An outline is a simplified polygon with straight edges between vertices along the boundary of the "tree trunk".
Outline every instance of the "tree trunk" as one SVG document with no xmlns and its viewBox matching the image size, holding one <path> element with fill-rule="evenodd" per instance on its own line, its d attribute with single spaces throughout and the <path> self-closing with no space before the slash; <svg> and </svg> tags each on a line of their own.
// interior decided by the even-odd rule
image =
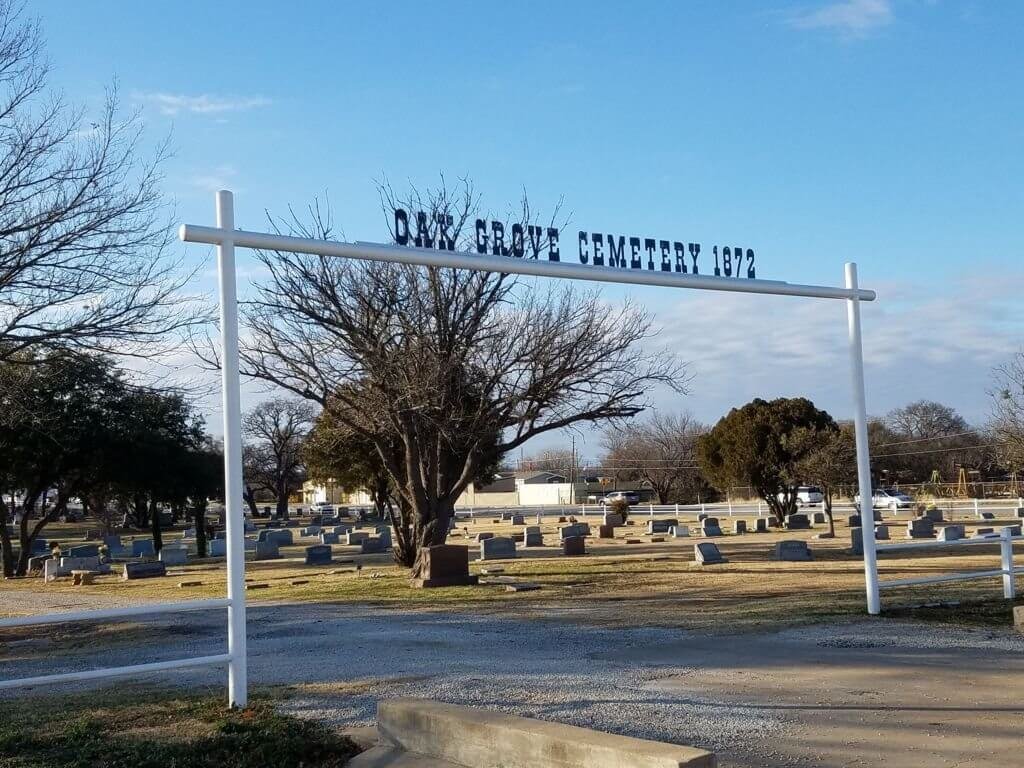
<svg viewBox="0 0 1024 768">
<path fill-rule="evenodd" d="M 13 548 L 10 535 L 8 528 L 10 509 L 0 495 L 0 564 L 4 578 L 10 578 L 14 576 L 14 559 Z"/>
<path fill-rule="evenodd" d="M 424 564 L 422 553 L 426 547 L 440 545 L 446 542 L 449 530 L 450 521 L 454 515 L 454 504 L 448 501 L 443 502 L 439 501 L 432 508 L 428 508 L 425 515 L 418 516 L 420 524 L 416 526 L 412 540 L 416 550 L 412 553 L 412 578 L 426 577 L 423 572 Z"/>
<path fill-rule="evenodd" d="M 283 487 L 279 487 L 277 490 L 276 509 L 276 515 L 283 519 L 287 517 L 289 509 L 287 488 Z"/>
<path fill-rule="evenodd" d="M 243 498 L 245 502 L 249 507 L 251 516 L 255 519 L 258 515 L 258 511 L 253 490 L 248 486 L 243 487 Z"/>
<path fill-rule="evenodd" d="M 832 495 L 830 490 L 826 489 L 824 496 L 824 510 L 828 521 L 830 537 L 835 538 L 835 532 L 832 505 Z"/>
<path fill-rule="evenodd" d="M 207 504 L 204 502 L 195 504 L 193 508 L 194 522 L 196 537 L 197 557 L 204 558 L 207 556 L 207 542 L 206 519 L 206 514 Z"/>
<path fill-rule="evenodd" d="M 149 513 L 154 549 L 157 554 L 162 548 L 161 516 L 154 496 L 150 498 L 149 507 Z"/>
</svg>

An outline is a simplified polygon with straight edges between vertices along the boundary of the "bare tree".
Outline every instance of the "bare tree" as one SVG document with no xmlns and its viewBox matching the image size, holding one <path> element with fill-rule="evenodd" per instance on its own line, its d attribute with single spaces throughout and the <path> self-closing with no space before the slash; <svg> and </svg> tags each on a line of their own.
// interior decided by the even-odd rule
<svg viewBox="0 0 1024 768">
<path fill-rule="evenodd" d="M 1009 362 L 996 368 L 993 376 L 995 385 L 990 394 L 992 405 L 991 431 L 996 440 L 999 460 L 1009 471 L 1018 472 L 1024 469 L 1024 351 L 1017 353 Z"/>
<path fill-rule="evenodd" d="M 927 482 L 935 471 L 948 480 L 954 480 L 961 465 L 979 468 L 987 462 L 986 453 L 982 447 L 983 439 L 954 408 L 934 401 L 920 400 L 894 410 L 886 417 L 887 425 L 896 437 L 892 445 L 881 447 L 881 457 L 897 468 L 897 472 L 917 482 Z"/>
<path fill-rule="evenodd" d="M 697 465 L 696 440 L 708 430 L 706 426 L 696 421 L 690 413 L 682 413 L 653 416 L 647 420 L 609 428 L 602 438 L 606 452 L 604 463 L 621 477 L 639 479 L 649 484 L 657 496 L 660 504 L 672 502 L 690 503 L 699 492 L 708 488 Z"/>
<path fill-rule="evenodd" d="M 290 398 L 274 398 L 260 404 L 244 416 L 242 423 L 243 434 L 250 442 L 246 465 L 248 483 L 267 492 L 275 501 L 277 516 L 282 517 L 287 514 L 289 496 L 301 488 L 304 477 L 302 457 L 303 446 L 316 418 L 316 410 L 311 402 Z"/>
<path fill-rule="evenodd" d="M 808 429 L 795 430 L 789 439 L 800 457 L 796 464 L 796 471 L 805 482 L 816 484 L 822 489 L 823 501 L 822 508 L 828 520 L 830 536 L 835 536 L 832 502 L 840 486 L 857 482 L 856 445 L 853 424 L 844 424 L 835 429 L 818 430 Z M 867 525 L 873 525 L 872 521 L 861 521 Z"/>
<path fill-rule="evenodd" d="M 115 88 L 110 91 L 101 114 L 88 123 L 81 109 L 73 108 L 46 88 L 48 71 L 38 22 L 24 17 L 22 5 L 14 0 L 0 0 L 0 295 L 0 360 L 32 360 L 20 354 L 23 350 L 58 347 L 153 355 L 173 332 L 208 319 L 179 294 L 190 277 L 166 254 L 173 236 L 159 190 L 159 166 L 167 150 L 159 148 L 152 162 L 138 162 L 141 125 L 137 115 L 121 115 Z"/>
<path fill-rule="evenodd" d="M 321 404 L 337 421 L 373 443 L 394 485 L 402 524 L 396 528 L 396 559 L 419 570 L 418 553 L 422 547 L 445 542 L 457 497 L 486 467 L 535 436 L 579 424 L 633 416 L 644 409 L 646 389 L 657 383 L 683 389 L 683 368 L 673 356 L 640 349 L 651 334 L 650 317 L 632 305 L 609 307 L 594 293 L 581 293 L 568 288 L 535 289 L 505 274 L 360 262 L 290 253 L 260 253 L 270 279 L 256 287 L 255 298 L 241 308 L 248 339 L 241 353 L 245 373 Z M 389 226 L 393 226 L 395 208 L 422 212 L 435 240 L 439 235 L 436 222 L 443 222 L 454 247 L 470 251 L 477 199 L 465 181 L 454 193 L 442 183 L 440 189 L 400 201 L 387 186 L 380 190 Z M 307 237 L 330 239 L 334 233 L 328 216 L 313 207 L 309 221 L 275 221 L 277 228 Z M 538 225 L 525 200 L 516 220 L 506 224 L 506 231 Z"/>
</svg>

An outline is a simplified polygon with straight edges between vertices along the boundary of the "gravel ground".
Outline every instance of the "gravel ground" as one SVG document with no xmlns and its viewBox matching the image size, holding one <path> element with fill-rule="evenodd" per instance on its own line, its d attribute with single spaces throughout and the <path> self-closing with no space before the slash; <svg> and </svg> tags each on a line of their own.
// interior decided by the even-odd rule
<svg viewBox="0 0 1024 768">
<path fill-rule="evenodd" d="M 1024 640 L 1008 633 L 960 631 L 913 623 L 867 622 L 811 627 L 757 635 L 718 637 L 670 629 L 617 630 L 593 628 L 555 621 L 526 621 L 483 616 L 372 610 L 342 606 L 304 604 L 249 607 L 250 680 L 254 685 L 303 684 L 281 704 L 287 711 L 342 726 L 371 725 L 378 697 L 417 696 L 488 708 L 646 738 L 701 746 L 720 753 L 722 766 L 851 765 L 859 763 L 813 762 L 778 747 L 779 739 L 805 725 L 806 713 L 799 707 L 759 706 L 753 689 L 738 699 L 704 691 L 704 676 L 733 674 L 732 661 L 779 655 L 806 659 L 859 656 L 900 659 L 915 655 L 951 654 L 958 658 L 1021 656 Z M 22 642 L 0 657 L 0 679 L 219 652 L 225 647 L 223 611 L 149 620 L 135 642 L 98 651 L 88 645 L 69 649 L 46 639 L 29 651 Z M 152 678 L 153 682 L 218 683 L 224 674 L 215 670 L 197 670 Z"/>
</svg>

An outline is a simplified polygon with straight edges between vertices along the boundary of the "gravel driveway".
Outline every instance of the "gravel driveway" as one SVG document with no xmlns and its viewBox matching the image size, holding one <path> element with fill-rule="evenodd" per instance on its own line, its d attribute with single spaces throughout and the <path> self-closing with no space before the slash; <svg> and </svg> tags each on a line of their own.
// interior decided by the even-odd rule
<svg viewBox="0 0 1024 768">
<path fill-rule="evenodd" d="M 900 760 L 900 766 L 1011 765 L 1019 747 L 1019 728 L 975 734 L 971 722 L 987 730 L 992 723 L 1019 723 L 1024 707 L 1014 700 L 1024 681 L 1024 640 L 1010 633 L 962 631 L 922 624 L 881 621 L 822 626 L 764 634 L 709 636 L 671 629 L 614 630 L 554 621 L 528 621 L 473 615 L 386 611 L 330 605 L 301 604 L 249 607 L 250 680 L 254 685 L 300 684 L 296 694 L 284 700 L 285 710 L 343 726 L 372 724 L 377 698 L 416 695 L 660 740 L 697 745 L 718 752 L 722 766 L 874 765 L 887 747 L 877 742 L 887 722 L 906 722 L 900 732 L 923 761 Z M 131 642 L 103 650 L 36 646 L 37 657 L 20 650 L 0 659 L 0 677 L 30 675 L 220 652 L 225 647 L 223 611 L 149 620 Z M 224 674 L 213 669 L 154 676 L 153 682 L 219 683 Z M 928 727 L 942 732 L 943 751 L 932 750 Z M 941 708 L 928 698 L 930 689 L 945 703 Z M 980 761 L 979 742 L 994 762 Z"/>
</svg>

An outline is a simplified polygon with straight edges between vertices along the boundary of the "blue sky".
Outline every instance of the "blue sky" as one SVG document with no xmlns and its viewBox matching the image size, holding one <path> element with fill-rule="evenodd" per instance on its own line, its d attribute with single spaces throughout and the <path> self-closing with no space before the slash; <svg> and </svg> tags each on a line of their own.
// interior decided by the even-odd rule
<svg viewBox="0 0 1024 768">
<path fill-rule="evenodd" d="M 877 414 L 922 396 L 953 404 L 974 422 L 986 418 L 990 369 L 1019 349 L 1024 159 L 1024 58 L 1020 43 L 1024 3 L 939 0 L 809 0 L 805 2 L 457 3 L 105 2 L 99 5 L 53 0 L 28 5 L 43 21 L 56 86 L 92 110 L 115 75 L 127 106 L 141 108 L 150 141 L 171 134 L 175 155 L 166 167 L 167 188 L 183 221 L 212 223 L 212 192 L 220 186 L 235 190 L 239 227 L 261 228 L 264 209 L 278 211 L 328 191 L 337 220 L 351 239 L 375 240 L 386 236 L 373 180 L 430 184 L 439 174 L 470 176 L 489 207 L 501 211 L 527 188 L 535 208 L 546 209 L 563 196 L 575 229 L 750 245 L 758 254 L 759 278 L 840 284 L 844 261 L 858 261 L 862 285 L 878 289 L 879 301 L 864 308 L 869 410 Z M 687 408 L 708 422 L 755 395 L 807 395 L 839 417 L 849 416 L 843 304 L 632 288 L 628 293 L 655 312 L 664 343 L 692 363 L 693 393 L 683 400 L 656 393 L 661 409 Z M 610 301 L 628 292 L 611 288 Z"/>
</svg>

